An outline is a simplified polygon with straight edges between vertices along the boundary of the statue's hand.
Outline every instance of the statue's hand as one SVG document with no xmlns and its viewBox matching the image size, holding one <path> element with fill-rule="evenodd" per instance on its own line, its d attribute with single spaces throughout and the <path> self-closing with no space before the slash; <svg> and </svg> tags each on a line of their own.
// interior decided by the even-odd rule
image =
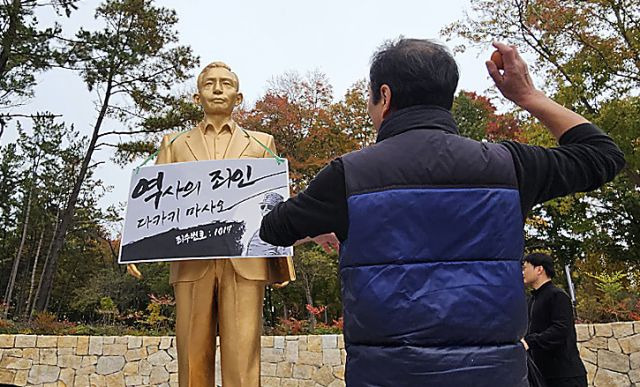
<svg viewBox="0 0 640 387">
<path fill-rule="evenodd" d="M 144 277 L 142 275 L 135 264 L 128 264 L 127 267 L 127 273 L 131 275 L 140 280 Z"/>
</svg>

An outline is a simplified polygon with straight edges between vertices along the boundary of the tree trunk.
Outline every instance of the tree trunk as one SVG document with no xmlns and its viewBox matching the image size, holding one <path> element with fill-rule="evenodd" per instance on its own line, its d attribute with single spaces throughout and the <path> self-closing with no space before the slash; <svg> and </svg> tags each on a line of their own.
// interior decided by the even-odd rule
<svg viewBox="0 0 640 387">
<path fill-rule="evenodd" d="M 305 295 L 306 301 L 308 305 L 313 306 L 313 300 L 311 290 L 311 285 L 308 279 L 308 276 L 302 270 L 302 276 L 304 285 Z M 315 330 L 317 322 L 316 319 L 315 315 L 310 311 L 308 311 L 309 315 L 310 324 L 311 326 L 310 328 L 312 332 Z"/>
<path fill-rule="evenodd" d="M 32 297 L 35 285 L 35 279 L 38 263 L 40 253 L 44 237 L 45 227 L 43 227 L 40 235 L 38 244 L 31 273 L 30 288 L 29 287 L 28 297 L 27 301 L 25 305 L 25 314 L 24 312 L 25 317 L 30 314 Z"/>
<path fill-rule="evenodd" d="M 58 207 L 56 215 L 55 224 L 53 235 L 48 248 L 47 253 L 41 274 L 38 282 L 38 286 L 35 293 L 36 298 L 31 306 L 29 310 L 29 320 L 33 316 L 38 295 L 41 291 L 44 274 L 45 267 L 46 267 L 50 257 L 53 245 L 54 238 L 59 226 L 60 214 L 60 208 Z"/>
<path fill-rule="evenodd" d="M 35 311 L 44 311 L 47 307 L 48 302 L 52 288 L 57 267 L 57 262 L 67 231 L 71 225 L 73 218 L 76 204 L 94 152 L 99 135 L 100 129 L 108 108 L 111 95 L 112 85 L 112 75 L 108 80 L 101 109 L 93 129 L 93 133 L 78 175 L 62 215 L 62 220 L 59 228 L 54 236 L 51 254 L 44 268 L 42 285 L 36 299 L 35 306 Z"/>
<path fill-rule="evenodd" d="M 33 180 L 32 182 L 32 186 L 29 192 L 26 209 L 25 217 L 21 239 L 17 254 L 14 260 L 11 273 L 4 296 L 4 300 L 5 308 L 3 312 L 3 318 L 6 319 L 8 315 L 11 303 L 11 300 L 17 274 L 22 253 L 26 239 L 31 208 L 33 189 Z"/>
</svg>

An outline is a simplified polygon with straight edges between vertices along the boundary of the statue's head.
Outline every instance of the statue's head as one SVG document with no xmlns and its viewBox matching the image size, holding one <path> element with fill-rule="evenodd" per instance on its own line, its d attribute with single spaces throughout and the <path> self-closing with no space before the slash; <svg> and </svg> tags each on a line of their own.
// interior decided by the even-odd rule
<svg viewBox="0 0 640 387">
<path fill-rule="evenodd" d="M 235 107 L 242 103 L 243 95 L 239 91 L 239 80 L 236 74 L 232 72 L 229 66 L 222 62 L 212 62 L 202 70 L 197 79 L 197 85 L 198 91 L 194 96 L 194 102 L 202 106 L 206 115 L 230 115 Z"/>
</svg>

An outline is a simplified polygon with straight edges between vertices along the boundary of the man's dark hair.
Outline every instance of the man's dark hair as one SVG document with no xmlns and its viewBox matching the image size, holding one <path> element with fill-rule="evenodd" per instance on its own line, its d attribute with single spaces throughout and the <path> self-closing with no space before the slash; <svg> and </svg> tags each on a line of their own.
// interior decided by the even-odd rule
<svg viewBox="0 0 640 387">
<path fill-rule="evenodd" d="M 399 40 L 386 42 L 372 57 L 369 77 L 373 103 L 377 104 L 381 98 L 380 87 L 386 83 L 392 91 L 391 109 L 396 110 L 415 105 L 435 105 L 450 110 L 452 106 L 455 90 L 457 86 L 459 75 L 457 64 L 448 49 L 444 46 L 429 40 L 400 38 Z"/>
<path fill-rule="evenodd" d="M 552 257 L 546 254 L 542 253 L 534 253 L 528 255 L 524 257 L 523 262 L 529 262 L 533 267 L 542 266 L 546 274 L 550 278 L 555 278 L 555 272 Z"/>
</svg>

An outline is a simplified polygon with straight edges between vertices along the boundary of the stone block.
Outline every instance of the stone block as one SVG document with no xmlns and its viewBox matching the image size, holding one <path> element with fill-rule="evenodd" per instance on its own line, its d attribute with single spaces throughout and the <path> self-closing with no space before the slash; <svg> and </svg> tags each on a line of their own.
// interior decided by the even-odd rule
<svg viewBox="0 0 640 387">
<path fill-rule="evenodd" d="M 40 350 L 37 348 L 24 348 L 22 352 L 22 354 L 23 358 L 30 359 L 36 362 L 37 364 L 39 361 L 39 354 Z"/>
<path fill-rule="evenodd" d="M 167 352 L 173 359 L 177 359 L 177 351 L 176 347 L 172 346 L 167 351 Z M 219 358 L 219 356 L 215 357 L 218 358 Z"/>
<path fill-rule="evenodd" d="M 263 348 L 262 351 L 262 360 L 266 362 L 271 362 L 276 363 L 280 362 L 284 360 L 284 349 L 268 348 Z"/>
<path fill-rule="evenodd" d="M 334 381 L 327 386 L 329 387 L 346 387 L 344 380 L 338 380 L 334 380 Z"/>
<path fill-rule="evenodd" d="M 39 360 L 40 358 L 39 363 L 43 365 L 57 365 L 58 359 L 57 350 L 55 349 L 40 349 L 39 351 L 40 355 Z"/>
<path fill-rule="evenodd" d="M 75 374 L 75 370 L 66 368 L 61 370 L 59 377 L 59 381 L 63 383 L 64 383 L 65 386 L 69 386 L 70 387 L 74 385 Z"/>
<path fill-rule="evenodd" d="M 322 354 L 318 352 L 301 351 L 299 352 L 298 363 L 300 364 L 304 364 L 317 366 L 321 366 L 322 364 Z"/>
<path fill-rule="evenodd" d="M 98 359 L 96 368 L 96 372 L 101 375 L 106 375 L 110 374 L 115 373 L 122 370 L 125 364 L 125 360 L 123 356 L 103 356 Z"/>
<path fill-rule="evenodd" d="M 90 365 L 92 366 L 83 367 L 77 370 L 76 373 L 76 377 L 82 375 L 89 375 L 96 374 L 96 366 L 94 365 Z"/>
<path fill-rule="evenodd" d="M 337 366 L 333 367 L 333 373 L 336 378 L 343 380 L 345 379 L 345 366 L 343 365 L 339 365 L 341 366 Z"/>
<path fill-rule="evenodd" d="M 178 374 L 172 374 L 170 375 L 170 379 L 169 381 L 170 387 L 179 387 L 179 378 Z"/>
<path fill-rule="evenodd" d="M 65 348 L 59 348 L 57 349 L 57 353 L 59 356 L 62 355 L 71 355 L 75 354 L 75 348 L 69 347 Z"/>
<path fill-rule="evenodd" d="M 337 335 L 323 335 L 322 337 L 321 335 L 322 341 L 322 348 L 325 349 L 336 349 L 337 347 Z"/>
<path fill-rule="evenodd" d="M 640 352 L 635 352 L 630 355 L 630 368 L 633 369 L 640 369 Z"/>
<path fill-rule="evenodd" d="M 162 337 L 159 345 L 159 349 L 164 350 L 165 350 L 171 347 L 172 342 L 172 338 L 167 336 L 166 337 Z"/>
<path fill-rule="evenodd" d="M 77 339 L 76 355 L 88 355 L 89 353 L 89 337 L 87 336 L 79 336 Z"/>
<path fill-rule="evenodd" d="M 341 356 L 342 364 L 346 364 L 347 354 L 346 349 L 342 349 L 340 350 L 341 352 Z"/>
<path fill-rule="evenodd" d="M 161 338 L 159 337 L 152 337 L 147 336 L 143 337 L 143 346 L 148 347 L 150 346 L 155 347 L 157 348 L 159 345 L 161 341 Z"/>
<path fill-rule="evenodd" d="M 102 337 L 98 337 L 92 336 L 91 338 L 90 336 L 89 347 L 89 354 L 92 355 L 102 355 L 103 347 L 103 339 Z"/>
<path fill-rule="evenodd" d="M 582 345 L 588 348 L 595 349 L 608 349 L 608 341 L 606 338 L 600 337 L 594 337 L 589 340 L 582 343 Z"/>
<path fill-rule="evenodd" d="M 29 371 L 28 379 L 28 383 L 32 384 L 51 383 L 57 381 L 60 374 L 60 368 L 56 366 L 44 365 L 34 365 Z"/>
<path fill-rule="evenodd" d="M 335 348 L 336 349 L 324 349 L 322 363 L 325 365 L 335 366 L 341 364 L 341 354 L 339 349 Z"/>
<path fill-rule="evenodd" d="M 581 342 L 589 340 L 591 336 L 589 326 L 586 324 L 576 324 L 575 329 L 576 327 L 577 342 Z"/>
<path fill-rule="evenodd" d="M 311 352 L 321 352 L 322 350 L 322 337 L 318 336 L 309 336 L 308 339 L 308 345 L 307 350 Z"/>
<path fill-rule="evenodd" d="M 89 375 L 77 375 L 76 373 L 75 380 L 75 386 L 79 386 L 77 387 L 84 386 L 90 386 L 90 380 Z"/>
<path fill-rule="evenodd" d="M 629 363 L 629 356 L 619 353 L 615 353 L 607 350 L 598 350 L 598 365 L 599 369 L 605 369 L 619 372 L 624 373 L 628 372 L 630 368 Z"/>
<path fill-rule="evenodd" d="M 280 387 L 280 378 L 274 377 L 265 377 L 261 379 L 261 383 L 262 387 Z"/>
<path fill-rule="evenodd" d="M 299 345 L 298 341 L 286 341 L 285 356 L 285 360 L 289 362 L 295 363 L 298 361 L 298 357 Z"/>
<path fill-rule="evenodd" d="M 12 370 L 0 369 L 0 383 L 12 384 L 13 382 L 15 377 L 16 371 Z"/>
<path fill-rule="evenodd" d="M 618 340 L 618 342 L 624 354 L 630 354 L 636 352 L 640 352 L 640 333 L 632 336 L 622 338 Z"/>
<path fill-rule="evenodd" d="M 127 362 L 123 368 L 123 372 L 125 376 L 138 374 L 139 367 L 139 362 Z"/>
<path fill-rule="evenodd" d="M 273 339 L 273 348 L 282 349 L 286 348 L 285 347 L 285 340 L 284 336 L 274 336 Z"/>
<path fill-rule="evenodd" d="M 128 341 L 130 336 L 120 336 L 115 338 L 115 344 L 128 344 Z"/>
<path fill-rule="evenodd" d="M 113 344 L 115 343 L 116 337 L 114 336 L 104 336 L 103 339 L 103 344 Z"/>
<path fill-rule="evenodd" d="M 345 348 L 344 337 L 343 335 L 338 335 L 337 340 L 337 344 L 339 349 L 341 349 Z"/>
<path fill-rule="evenodd" d="M 618 353 L 622 353 L 622 350 L 616 338 L 609 338 L 608 341 L 608 350 L 612 352 Z"/>
<path fill-rule="evenodd" d="M 0 334 L 0 348 L 13 348 L 14 346 L 15 341 L 15 337 L 14 335 Z"/>
<path fill-rule="evenodd" d="M 288 362 L 282 362 L 277 364 L 277 367 L 276 376 L 283 378 L 288 378 L 292 377 L 293 364 Z"/>
<path fill-rule="evenodd" d="M 595 335 L 598 337 L 604 337 L 608 338 L 613 336 L 613 332 L 611 324 L 607 323 L 603 324 L 594 324 L 595 331 Z"/>
<path fill-rule="evenodd" d="M 37 342 L 36 346 L 39 348 L 55 348 L 57 347 L 58 337 L 56 336 L 37 336 Z"/>
<path fill-rule="evenodd" d="M 614 337 L 619 338 L 630 336 L 634 334 L 633 322 L 617 322 L 611 324 L 612 329 Z"/>
<path fill-rule="evenodd" d="M 125 355 L 124 355 L 127 362 L 136 361 L 136 360 L 140 360 L 147 357 L 147 355 L 146 348 L 142 347 L 139 348 L 126 350 Z"/>
<path fill-rule="evenodd" d="M 261 376 L 276 376 L 277 367 L 277 363 L 261 362 Z"/>
<path fill-rule="evenodd" d="M 330 366 L 323 366 L 315 371 L 312 376 L 312 380 L 319 384 L 323 386 L 327 386 L 335 380 L 332 370 Z"/>
<path fill-rule="evenodd" d="M 150 380 L 148 381 L 152 384 L 158 384 L 166 382 L 170 381 L 169 380 L 170 374 L 166 370 L 164 367 L 159 366 L 157 367 L 153 367 L 150 376 Z"/>
<path fill-rule="evenodd" d="M 625 374 L 615 372 L 600 368 L 599 368 L 596 373 L 594 380 L 594 385 L 598 387 L 630 387 L 631 383 L 629 377 Z"/>
<path fill-rule="evenodd" d="M 156 366 L 163 366 L 172 361 L 172 359 L 164 350 L 160 350 L 147 357 L 147 360 L 151 365 Z"/>
<path fill-rule="evenodd" d="M 104 355 L 110 356 L 117 355 L 123 356 L 127 351 L 127 345 L 125 344 L 117 344 L 113 343 L 115 344 L 107 344 L 103 345 L 103 355 Z"/>
<path fill-rule="evenodd" d="M 142 385 L 142 376 L 138 375 L 126 375 L 125 378 L 125 385 L 128 386 L 133 386 Z"/>
<path fill-rule="evenodd" d="M 151 374 L 152 366 L 149 362 L 145 360 L 141 360 L 139 363 L 139 370 L 140 374 L 144 376 L 148 376 Z"/>
<path fill-rule="evenodd" d="M 630 381 L 636 385 L 639 383 L 640 383 L 640 370 L 631 370 L 628 375 L 630 379 Z"/>
<path fill-rule="evenodd" d="M 308 365 L 294 364 L 293 369 L 293 377 L 297 379 L 311 379 L 312 376 L 314 371 L 315 371 L 315 367 Z"/>
<path fill-rule="evenodd" d="M 26 386 L 28 383 L 28 375 L 29 371 L 27 370 L 21 370 L 17 371 L 14 379 L 13 384 L 17 386 Z"/>
<path fill-rule="evenodd" d="M 311 380 L 299 380 L 299 387 L 317 387 L 318 385 L 315 381 Z"/>
<path fill-rule="evenodd" d="M 82 367 L 82 356 L 72 355 L 60 355 L 62 356 L 58 356 L 58 366 L 63 368 L 67 368 L 78 369 Z"/>
<path fill-rule="evenodd" d="M 73 348 L 77 347 L 77 337 L 75 336 L 60 336 L 58 339 L 58 348 Z"/>
<path fill-rule="evenodd" d="M 15 338 L 14 347 L 19 348 L 28 348 L 35 347 L 36 345 L 36 336 L 32 335 L 16 335 Z"/>
<path fill-rule="evenodd" d="M 172 360 L 167 364 L 165 366 L 166 370 L 170 373 L 177 373 L 178 371 L 178 361 L 176 360 Z"/>
<path fill-rule="evenodd" d="M 4 356 L 0 364 L 0 369 L 23 370 L 27 370 L 31 368 L 33 361 L 29 359 L 13 357 L 9 356 Z"/>
<path fill-rule="evenodd" d="M 125 387 L 125 381 L 123 372 L 118 372 L 113 374 L 107 375 L 105 377 L 105 382 L 108 387 Z"/>
<path fill-rule="evenodd" d="M 93 387 L 108 387 L 106 384 L 105 376 L 103 375 L 94 374 L 90 375 L 90 386 Z"/>
<path fill-rule="evenodd" d="M 136 336 L 130 336 L 127 345 L 128 349 L 133 349 L 142 347 L 142 343 L 143 343 L 142 337 Z"/>
<path fill-rule="evenodd" d="M 20 358 L 23 357 L 23 350 L 21 349 L 16 348 L 12 348 L 10 349 L 4 349 L 2 353 L 2 356 L 5 357 L 16 357 Z"/>
<path fill-rule="evenodd" d="M 597 365 L 597 353 L 585 347 L 581 346 L 580 345 L 579 351 L 580 357 L 583 361 L 588 362 L 592 364 Z"/>
<path fill-rule="evenodd" d="M 94 365 L 96 365 L 98 360 L 98 357 L 94 355 L 89 355 L 87 356 L 83 356 L 82 358 L 82 362 L 81 367 L 88 367 Z"/>
<path fill-rule="evenodd" d="M 262 348 L 272 348 L 274 344 L 274 337 L 272 336 L 262 336 L 261 339 L 261 344 Z"/>
<path fill-rule="evenodd" d="M 281 383 L 280 386 L 283 387 L 298 387 L 299 385 L 299 384 L 298 380 L 294 379 L 281 379 Z"/>
</svg>

